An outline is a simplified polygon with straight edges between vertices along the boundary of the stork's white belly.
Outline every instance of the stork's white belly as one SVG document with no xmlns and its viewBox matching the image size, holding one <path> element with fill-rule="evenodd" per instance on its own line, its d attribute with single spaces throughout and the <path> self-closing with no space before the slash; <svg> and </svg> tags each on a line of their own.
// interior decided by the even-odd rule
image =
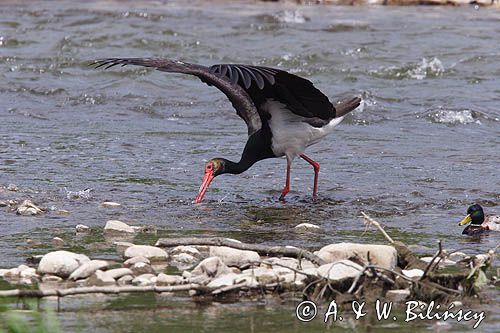
<svg viewBox="0 0 500 333">
<path fill-rule="evenodd" d="M 262 107 L 272 116 L 268 123 L 273 134 L 271 147 L 275 156 L 287 156 L 290 160 L 303 153 L 305 149 L 309 146 L 319 142 L 322 138 L 332 132 L 335 126 L 339 124 L 343 119 L 343 117 L 333 119 L 326 125 L 320 128 L 312 126 L 304 121 L 306 118 L 295 114 L 288 110 L 285 105 L 279 102 L 271 100 L 266 102 Z"/>
</svg>

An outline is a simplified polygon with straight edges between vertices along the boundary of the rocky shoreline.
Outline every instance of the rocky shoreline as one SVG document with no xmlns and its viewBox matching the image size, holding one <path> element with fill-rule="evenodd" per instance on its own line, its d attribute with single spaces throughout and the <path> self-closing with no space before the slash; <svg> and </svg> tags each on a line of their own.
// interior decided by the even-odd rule
<svg viewBox="0 0 500 333">
<path fill-rule="evenodd" d="M 131 226 L 118 220 L 109 220 L 102 229 L 92 232 L 102 232 L 108 241 L 112 240 L 120 261 L 92 259 L 83 254 L 60 250 L 31 258 L 28 265 L 24 264 L 10 269 L 0 269 L 0 277 L 18 289 L 0 290 L 0 297 L 41 297 L 94 294 L 114 294 L 140 292 L 176 293 L 181 292 L 194 299 L 214 299 L 235 296 L 241 297 L 262 294 L 282 295 L 292 293 L 291 297 L 323 301 L 335 298 L 339 304 L 358 300 L 368 301 L 378 299 L 400 302 L 410 300 L 424 302 L 438 301 L 447 302 L 466 302 L 475 300 L 484 286 L 498 284 L 499 279 L 491 267 L 497 248 L 485 254 L 470 255 L 460 252 L 447 251 L 440 245 L 438 251 L 432 256 L 417 257 L 406 244 L 393 240 L 383 229 L 378 222 L 365 215 L 365 223 L 376 226 L 388 240 L 388 244 L 339 243 L 326 245 L 314 252 L 292 246 L 268 246 L 260 244 L 247 244 L 230 238 L 161 238 L 153 245 L 142 245 L 129 242 L 138 234 L 156 232 L 147 226 Z M 23 201 L 10 207 L 12 212 L 42 214 L 46 211 L 32 202 Z M 297 232 L 314 233 L 322 229 L 310 223 L 296 226 Z M 75 228 L 76 235 L 88 234 L 92 229 L 79 223 Z M 53 246 L 65 244 L 63 240 L 53 238 Z M 119 204 L 109 202 L 104 204 L 114 206 Z"/>
</svg>

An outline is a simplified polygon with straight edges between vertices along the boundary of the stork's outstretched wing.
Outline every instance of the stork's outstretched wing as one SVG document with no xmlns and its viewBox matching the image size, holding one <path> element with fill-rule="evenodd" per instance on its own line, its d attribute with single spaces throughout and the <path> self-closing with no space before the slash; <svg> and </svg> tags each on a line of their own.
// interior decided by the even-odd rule
<svg viewBox="0 0 500 333">
<path fill-rule="evenodd" d="M 130 65 L 135 65 L 154 68 L 160 71 L 188 74 L 196 76 L 209 85 L 215 86 L 225 94 L 231 102 L 237 113 L 245 122 L 248 128 L 248 136 L 261 129 L 262 123 L 259 113 L 254 102 L 242 86 L 233 83 L 230 78 L 213 72 L 210 68 L 200 65 L 164 59 L 144 58 L 109 58 L 96 61 L 92 63 L 96 68 L 103 67 L 107 69 L 119 65 L 123 66 Z M 256 76 L 251 79 L 257 80 Z"/>
</svg>

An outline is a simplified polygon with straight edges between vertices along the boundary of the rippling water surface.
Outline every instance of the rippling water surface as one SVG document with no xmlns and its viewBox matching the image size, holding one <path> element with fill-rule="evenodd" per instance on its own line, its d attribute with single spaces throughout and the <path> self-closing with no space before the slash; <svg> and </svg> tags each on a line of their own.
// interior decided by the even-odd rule
<svg viewBox="0 0 500 333">
<path fill-rule="evenodd" d="M 160 236 L 171 237 L 190 234 L 228 236 L 244 241 L 294 245 L 314 248 L 340 241 L 373 242 L 384 241 L 376 231 L 365 233 L 359 212 L 364 211 L 381 221 L 395 238 L 425 247 L 432 253 L 440 238 L 447 248 L 472 252 L 485 251 L 500 242 L 498 234 L 475 239 L 463 237 L 457 224 L 471 202 L 480 202 L 488 212 L 500 212 L 500 144 L 500 52 L 498 46 L 500 11 L 466 8 L 391 8 L 296 6 L 168 1 L 143 2 L 6 2 L 0 4 L 0 187 L 0 199 L 31 198 L 52 211 L 40 217 L 23 217 L 1 210 L 0 267 L 18 266 L 29 255 L 48 252 L 47 241 L 58 234 L 67 240 L 68 246 L 94 256 L 116 256 L 110 245 L 73 238 L 76 223 L 102 228 L 107 219 L 119 219 L 132 224 L 156 225 Z M 331 137 L 308 149 L 308 154 L 322 164 L 318 202 L 311 202 L 313 172 L 309 165 L 297 159 L 292 167 L 292 190 L 285 205 L 277 200 L 284 181 L 286 161 L 282 159 L 264 160 L 240 176 L 222 176 L 216 179 L 203 205 L 192 205 L 207 159 L 221 156 L 237 161 L 246 141 L 246 128 L 223 94 L 194 78 L 131 67 L 95 70 L 87 66 L 92 59 L 115 57 L 165 57 L 203 64 L 234 62 L 278 67 L 310 79 L 333 100 L 353 94 L 362 95 L 363 105 L 350 115 Z M 293 233 L 293 227 L 302 221 L 320 225 L 326 232 L 313 236 Z M 104 199 L 122 203 L 122 209 L 109 210 L 98 207 Z M 151 243 L 156 237 L 145 237 L 135 242 Z M 18 192 L 5 189 L 10 183 L 18 185 Z M 69 216 L 56 213 L 60 209 L 69 210 Z"/>
</svg>

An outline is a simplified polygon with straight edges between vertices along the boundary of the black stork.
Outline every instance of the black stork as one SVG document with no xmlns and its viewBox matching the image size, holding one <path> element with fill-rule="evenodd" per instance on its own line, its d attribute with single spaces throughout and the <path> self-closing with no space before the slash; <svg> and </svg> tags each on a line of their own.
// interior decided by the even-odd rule
<svg viewBox="0 0 500 333">
<path fill-rule="evenodd" d="M 194 203 L 200 203 L 213 179 L 222 174 L 239 174 L 245 171 L 258 161 L 269 158 L 286 156 L 287 162 L 286 183 L 279 199 L 283 201 L 290 189 L 290 171 L 292 160 L 298 155 L 314 167 L 314 180 L 313 197 L 317 197 L 318 177 L 320 164 L 304 154 L 304 150 L 309 146 L 319 142 L 322 138 L 333 131 L 334 127 L 340 123 L 345 115 L 359 106 L 362 99 L 354 97 L 339 103 L 334 106 L 325 95 L 308 80 L 282 70 L 268 67 L 237 64 L 219 64 L 208 67 L 201 65 L 165 59 L 145 58 L 109 58 L 98 60 L 92 63 L 96 68 L 103 67 L 107 69 L 117 65 L 134 65 L 154 68 L 160 71 L 193 75 L 210 86 L 215 86 L 225 94 L 231 102 L 237 113 L 245 122 L 248 128 L 248 140 L 242 154 L 240 161 L 236 163 L 224 158 L 215 158 L 206 163 L 204 177 Z"/>
</svg>

